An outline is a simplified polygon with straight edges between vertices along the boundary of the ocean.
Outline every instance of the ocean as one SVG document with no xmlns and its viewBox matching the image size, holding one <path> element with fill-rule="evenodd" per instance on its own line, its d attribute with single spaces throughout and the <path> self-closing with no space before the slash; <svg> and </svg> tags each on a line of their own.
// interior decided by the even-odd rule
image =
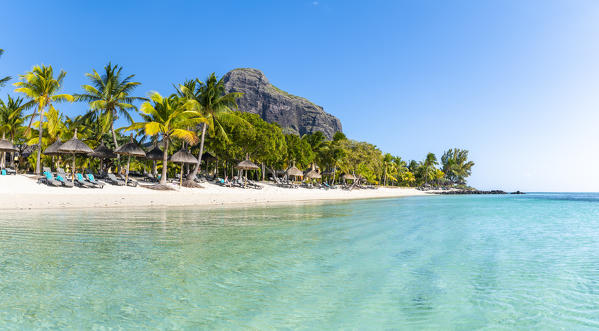
<svg viewBox="0 0 599 331">
<path fill-rule="evenodd" d="M 0 329 L 74 329 L 78 330 L 141 329 L 200 329 L 429 330 L 516 329 L 571 330 L 599 328 L 599 194 L 537 193 L 524 195 L 478 196 L 428 196 L 234 209 L 178 208 L 161 209 L 69 210 L 3 212 L 0 221 Z"/>
</svg>

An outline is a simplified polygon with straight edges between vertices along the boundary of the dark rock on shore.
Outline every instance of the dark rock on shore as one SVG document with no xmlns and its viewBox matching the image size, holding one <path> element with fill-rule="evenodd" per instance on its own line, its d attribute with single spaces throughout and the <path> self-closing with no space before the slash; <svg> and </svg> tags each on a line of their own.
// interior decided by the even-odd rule
<svg viewBox="0 0 599 331">
<path fill-rule="evenodd" d="M 444 191 L 430 192 L 434 194 L 449 195 L 477 195 L 496 194 L 507 194 L 505 191 L 499 190 L 479 191 L 481 190 L 447 190 L 449 191 Z"/>
<path fill-rule="evenodd" d="M 238 99 L 239 110 L 260 115 L 267 122 L 277 122 L 285 131 L 301 135 L 320 131 L 330 139 L 337 132 L 343 130 L 339 118 L 325 112 L 321 107 L 304 98 L 289 94 L 272 85 L 260 70 L 250 68 L 234 69 L 223 76 L 226 92 L 240 92 L 244 95 Z"/>
</svg>

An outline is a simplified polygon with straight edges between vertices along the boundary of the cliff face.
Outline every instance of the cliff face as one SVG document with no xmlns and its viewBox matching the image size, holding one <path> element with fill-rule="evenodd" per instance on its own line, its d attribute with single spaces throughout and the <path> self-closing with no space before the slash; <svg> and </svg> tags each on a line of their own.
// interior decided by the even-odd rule
<svg viewBox="0 0 599 331">
<path fill-rule="evenodd" d="M 255 113 L 268 122 L 276 122 L 287 132 L 291 132 L 302 135 L 306 133 L 313 133 L 321 130 L 329 139 L 338 131 L 342 131 L 341 122 L 335 117 L 325 112 L 322 107 L 316 105 L 304 98 L 289 94 L 272 85 L 259 69 L 236 69 L 229 72 L 223 77 L 227 93 L 236 92 L 244 93 L 238 101 L 240 111 Z"/>
</svg>

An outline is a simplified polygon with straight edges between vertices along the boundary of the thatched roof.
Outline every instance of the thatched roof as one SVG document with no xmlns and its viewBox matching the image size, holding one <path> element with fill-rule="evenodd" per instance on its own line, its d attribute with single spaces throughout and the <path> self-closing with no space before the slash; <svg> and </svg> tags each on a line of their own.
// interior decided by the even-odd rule
<svg viewBox="0 0 599 331">
<path fill-rule="evenodd" d="M 342 178 L 345 180 L 356 180 L 356 177 L 354 175 L 350 174 L 346 174 L 342 175 Z"/>
<path fill-rule="evenodd" d="M 170 160 L 171 162 L 180 163 L 188 163 L 195 164 L 197 163 L 197 159 L 190 153 L 182 149 L 177 152 L 171 156 Z"/>
<path fill-rule="evenodd" d="M 58 152 L 62 153 L 77 154 L 84 154 L 93 153 L 93 150 L 81 140 L 77 139 L 77 131 L 75 131 L 73 138 L 64 143 L 58 148 Z"/>
<path fill-rule="evenodd" d="M 114 151 L 107 147 L 103 143 L 95 149 L 91 155 L 91 156 L 102 159 L 112 159 L 117 157 L 117 156 L 114 152 Z"/>
<path fill-rule="evenodd" d="M 152 160 L 163 160 L 163 152 L 156 144 L 153 148 L 153 149 L 146 153 L 146 158 Z"/>
<path fill-rule="evenodd" d="M 290 176 L 299 176 L 303 177 L 303 172 L 296 167 L 294 165 L 286 170 L 287 175 Z"/>
<path fill-rule="evenodd" d="M 55 142 L 46 148 L 43 152 L 43 154 L 48 155 L 56 155 L 61 154 L 58 150 L 59 148 L 62 144 L 62 142 L 60 138 L 58 138 Z"/>
<path fill-rule="evenodd" d="M 236 167 L 237 169 L 248 170 L 256 170 L 261 168 L 252 162 L 247 158 L 246 159 L 246 160 L 239 162 Z"/>
<path fill-rule="evenodd" d="M 304 177 L 310 179 L 320 179 L 322 176 L 314 169 L 313 169 L 306 173 Z"/>
<path fill-rule="evenodd" d="M 206 152 L 202 154 L 202 160 L 205 161 L 212 161 L 216 160 L 216 157 L 210 153 L 208 152 Z"/>
<path fill-rule="evenodd" d="M 0 152 L 13 152 L 17 151 L 17 148 L 9 141 L 5 139 L 1 139 L 0 142 Z"/>
<path fill-rule="evenodd" d="M 132 135 L 130 141 L 130 142 L 119 147 L 115 152 L 117 154 L 130 156 L 141 157 L 145 157 L 146 153 L 140 148 L 136 142 L 134 142 Z"/>
</svg>

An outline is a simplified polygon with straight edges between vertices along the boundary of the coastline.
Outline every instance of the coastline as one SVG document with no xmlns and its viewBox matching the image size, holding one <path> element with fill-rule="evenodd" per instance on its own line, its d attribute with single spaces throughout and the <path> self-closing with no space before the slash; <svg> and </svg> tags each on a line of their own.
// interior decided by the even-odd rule
<svg viewBox="0 0 599 331">
<path fill-rule="evenodd" d="M 411 188 L 380 188 L 372 190 L 366 189 L 349 191 L 340 189 L 328 190 L 298 188 L 294 189 L 282 188 L 262 182 L 263 190 L 220 187 L 210 183 L 202 183 L 203 188 L 179 188 L 175 191 L 159 191 L 141 187 L 124 187 L 105 185 L 104 189 L 98 189 L 51 187 L 41 184 L 37 184 L 35 180 L 23 175 L 15 176 L 0 176 L 0 210 L 36 210 L 118 208 L 191 207 L 236 207 L 257 205 L 262 206 L 304 202 L 319 202 L 379 198 L 387 198 L 428 195 L 427 193 Z"/>
</svg>

